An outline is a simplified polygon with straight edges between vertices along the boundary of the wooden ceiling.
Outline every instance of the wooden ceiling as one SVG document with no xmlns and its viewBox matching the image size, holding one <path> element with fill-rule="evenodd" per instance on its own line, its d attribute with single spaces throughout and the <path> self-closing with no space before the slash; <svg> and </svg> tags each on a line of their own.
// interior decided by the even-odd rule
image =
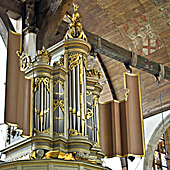
<svg viewBox="0 0 170 170">
<path fill-rule="evenodd" d="M 40 49 L 44 44 L 47 49 L 50 46 L 63 39 L 68 26 L 66 22 L 62 21 L 63 17 L 65 21 L 69 21 L 64 15 L 66 12 L 72 16 L 73 10 L 73 6 L 69 4 L 76 3 L 79 7 L 78 12 L 83 15 L 82 20 L 83 29 L 93 34 L 97 35 L 111 43 L 116 45 L 126 50 L 135 52 L 135 53 L 148 59 L 146 62 L 147 67 L 138 69 L 131 67 L 133 73 L 139 73 L 141 78 L 142 101 L 143 105 L 143 113 L 145 118 L 151 116 L 160 112 L 160 103 L 159 88 L 154 75 L 146 72 L 153 69 L 148 61 L 153 61 L 157 63 L 161 63 L 165 66 L 170 67 L 170 0 L 101 0 L 72 0 L 68 1 L 64 0 L 34 0 L 36 3 L 36 15 L 37 17 L 36 24 L 39 29 L 37 41 L 37 48 Z M 107 101 L 113 99 L 113 89 L 117 99 L 122 100 L 125 96 L 123 73 L 126 69 L 123 63 L 113 59 L 116 56 L 110 57 L 99 52 L 99 54 L 94 53 L 95 58 L 89 56 L 88 60 L 89 62 L 89 68 L 95 67 L 97 69 L 104 70 L 101 79 L 100 81 L 103 86 L 103 90 L 100 99 L 101 102 Z M 30 0 L 25 1 L 19 0 L 14 1 L 10 0 L 5 1 L 0 0 L 0 10 L 2 11 L 4 16 L 6 13 L 5 9 L 9 10 L 7 14 L 17 19 L 17 16 L 23 16 L 22 12 L 23 4 Z M 170 110 L 170 81 L 163 78 L 160 82 L 160 88 L 163 110 Z M 2 20 L 6 22 L 6 28 L 11 28 L 12 26 L 8 22 L 8 18 L 1 15 Z M 105 70 L 101 65 L 101 59 L 105 68 Z M 2 35 L 6 35 L 1 32 Z M 113 88 L 111 93 L 111 88 Z"/>
<path fill-rule="evenodd" d="M 162 63 L 166 66 L 170 66 L 170 25 L 167 24 L 170 22 L 170 17 L 168 11 L 170 11 L 170 1 L 166 1 L 144 0 L 98 0 L 84 0 L 83 2 L 79 0 L 73 0 L 73 2 L 78 4 L 80 13 L 83 14 L 82 20 L 82 24 L 85 30 L 94 34 L 98 35 L 106 40 L 123 48 L 132 51 L 141 55 L 150 60 L 154 61 L 158 63 Z M 142 96 L 143 110 L 144 118 L 160 112 L 160 105 L 159 88 L 154 76 L 143 71 L 138 69 L 132 68 L 132 73 L 139 73 L 141 77 L 141 84 Z M 110 78 L 118 100 L 121 100 L 125 97 L 125 93 L 123 81 L 123 74 L 126 70 L 124 64 L 106 56 L 99 54 L 106 68 Z M 164 110 L 170 109 L 170 81 L 163 79 L 160 82 L 161 97 Z M 104 84 L 103 89 L 100 100 L 102 102 L 107 101 L 112 99 L 112 97 L 108 84 Z M 71 6 L 68 11 L 71 15 L 73 13 L 73 9 Z M 148 41 L 150 41 L 150 45 L 152 49 L 147 49 Z M 166 13 L 168 15 L 166 19 L 165 17 Z M 144 29 L 140 31 L 136 31 L 139 29 Z M 129 27 L 126 32 L 127 25 Z M 138 52 L 142 50 L 142 54 Z"/>
</svg>

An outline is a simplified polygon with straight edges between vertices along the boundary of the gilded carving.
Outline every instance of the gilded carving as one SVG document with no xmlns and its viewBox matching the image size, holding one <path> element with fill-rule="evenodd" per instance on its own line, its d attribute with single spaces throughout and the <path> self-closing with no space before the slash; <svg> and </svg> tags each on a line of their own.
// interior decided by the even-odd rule
<svg viewBox="0 0 170 170">
<path fill-rule="evenodd" d="M 86 55 L 81 54 L 77 53 L 73 53 L 69 55 L 69 72 L 73 70 L 73 68 L 77 67 L 81 62 L 82 61 L 83 61 L 86 69 L 87 69 L 87 62 Z"/>
<path fill-rule="evenodd" d="M 72 153 L 68 153 L 68 154 L 58 150 L 56 151 L 49 151 L 46 153 L 44 158 L 46 159 L 49 158 L 55 158 L 67 160 L 75 160 L 74 155 L 73 157 Z"/>
<path fill-rule="evenodd" d="M 87 90 L 86 92 L 86 96 L 90 96 L 88 95 L 92 94 L 92 92 Z"/>
<path fill-rule="evenodd" d="M 54 62 L 53 65 L 54 66 L 63 66 L 64 64 L 64 56 L 63 53 L 60 57 L 59 61 Z"/>
<path fill-rule="evenodd" d="M 50 52 L 44 48 L 46 47 L 43 46 L 42 50 L 39 50 L 37 51 L 35 59 L 36 59 L 37 63 L 42 62 L 43 63 L 50 64 L 51 62 L 52 55 L 48 53 Z"/>
<path fill-rule="evenodd" d="M 78 130 L 70 129 L 69 130 L 69 135 L 72 136 L 77 136 L 82 134 L 76 131 Z"/>
<path fill-rule="evenodd" d="M 20 57 L 19 62 L 20 60 L 20 70 L 22 71 L 26 71 L 31 65 L 32 67 L 31 58 L 31 57 L 27 55 L 27 53 L 22 52 L 22 54 L 19 52 L 17 52 L 18 56 Z"/>
<path fill-rule="evenodd" d="M 71 21 L 69 28 L 69 29 L 66 34 L 64 38 L 65 39 L 79 38 L 84 40 L 87 41 L 87 38 L 82 28 L 83 28 L 80 22 L 81 20 L 82 15 L 80 15 L 77 11 L 77 10 L 79 7 L 79 6 L 73 3 L 74 8 L 74 12 L 72 16 L 72 17 L 69 15 L 67 15 L 68 17 Z"/>
<path fill-rule="evenodd" d="M 92 110 L 89 108 L 87 108 L 86 120 L 87 119 L 91 119 L 89 118 L 93 117 L 93 110 Z"/>
<path fill-rule="evenodd" d="M 53 102 L 54 104 L 54 111 L 60 106 L 61 109 L 64 114 L 64 101 L 62 100 L 56 99 L 55 98 Z"/>
<path fill-rule="evenodd" d="M 61 85 L 64 90 L 64 82 L 62 82 L 62 81 L 58 79 L 59 80 L 55 80 L 54 83 L 54 87 L 60 82 Z"/>
<path fill-rule="evenodd" d="M 99 101 L 99 99 L 95 94 L 93 97 L 93 108 L 98 105 Z"/>
<path fill-rule="evenodd" d="M 49 128 L 43 131 L 40 131 L 35 128 L 34 127 L 34 132 L 39 133 L 45 133 L 49 134 Z"/>
<path fill-rule="evenodd" d="M 53 134 L 56 135 L 60 135 L 64 136 L 64 132 L 62 133 L 58 133 L 54 131 Z"/>
<path fill-rule="evenodd" d="M 43 159 L 44 155 L 44 150 L 42 149 L 37 149 L 39 150 L 35 150 L 30 153 L 29 156 L 30 159 Z"/>
<path fill-rule="evenodd" d="M 36 159 L 36 151 L 33 151 L 29 154 L 29 158 L 32 159 Z"/>
<path fill-rule="evenodd" d="M 45 77 L 40 78 L 38 76 L 35 80 L 35 86 L 36 84 L 35 89 L 36 92 L 38 88 L 41 83 L 45 83 L 44 84 L 47 89 L 49 93 L 50 92 L 49 83 L 49 78 L 43 78 Z"/>
<path fill-rule="evenodd" d="M 86 75 L 90 77 L 95 77 L 96 75 L 99 79 L 101 75 L 101 73 L 99 71 L 94 68 L 94 69 L 87 70 Z"/>
</svg>

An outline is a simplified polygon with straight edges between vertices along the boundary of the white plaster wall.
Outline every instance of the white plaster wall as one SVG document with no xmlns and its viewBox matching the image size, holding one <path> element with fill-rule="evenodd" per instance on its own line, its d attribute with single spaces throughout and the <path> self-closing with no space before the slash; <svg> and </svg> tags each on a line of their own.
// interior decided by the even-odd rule
<svg viewBox="0 0 170 170">
<path fill-rule="evenodd" d="M 159 124 L 162 120 L 162 113 L 161 113 L 159 114 L 158 114 L 154 116 L 144 119 L 144 125 L 145 141 L 145 146 L 146 148 L 144 149 L 147 149 L 147 145 L 154 131 Z M 163 113 L 163 118 L 165 118 L 169 113 L 170 115 L 170 110 L 167 111 Z"/>
</svg>

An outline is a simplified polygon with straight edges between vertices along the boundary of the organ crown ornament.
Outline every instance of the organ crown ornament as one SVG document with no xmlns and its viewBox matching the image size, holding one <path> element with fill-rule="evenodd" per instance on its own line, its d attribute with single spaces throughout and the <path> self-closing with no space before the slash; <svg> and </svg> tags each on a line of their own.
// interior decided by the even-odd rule
<svg viewBox="0 0 170 170">
<path fill-rule="evenodd" d="M 81 20 L 82 15 L 80 15 L 77 11 L 77 10 L 79 7 L 78 5 L 73 3 L 74 8 L 74 12 L 72 16 L 72 17 L 68 15 L 67 14 L 68 18 L 72 21 L 71 22 L 69 26 L 69 29 L 66 34 L 64 38 L 64 39 L 79 38 L 84 40 L 87 41 L 87 38 L 82 28 L 83 28 L 80 22 Z"/>
<path fill-rule="evenodd" d="M 44 48 L 46 47 L 43 46 L 42 50 L 38 50 L 36 54 L 35 60 L 39 63 L 40 62 L 48 64 L 51 62 L 52 55 L 48 53 L 50 52 Z"/>
</svg>

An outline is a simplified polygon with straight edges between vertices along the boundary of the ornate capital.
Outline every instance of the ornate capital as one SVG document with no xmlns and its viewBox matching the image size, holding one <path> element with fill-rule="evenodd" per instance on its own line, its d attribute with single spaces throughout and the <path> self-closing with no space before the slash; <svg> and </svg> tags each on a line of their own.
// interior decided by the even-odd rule
<svg viewBox="0 0 170 170">
<path fill-rule="evenodd" d="M 87 70 L 86 75 L 90 77 L 96 77 L 100 78 L 101 74 L 99 71 L 94 68 L 94 69 Z"/>
</svg>

